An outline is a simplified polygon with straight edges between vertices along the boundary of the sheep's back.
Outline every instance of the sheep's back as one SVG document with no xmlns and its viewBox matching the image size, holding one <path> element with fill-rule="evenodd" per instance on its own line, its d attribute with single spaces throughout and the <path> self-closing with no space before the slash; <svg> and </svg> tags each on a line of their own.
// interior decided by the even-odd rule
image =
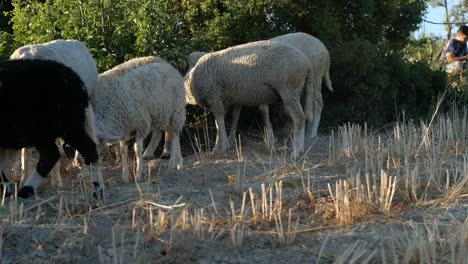
<svg viewBox="0 0 468 264">
<path fill-rule="evenodd" d="M 76 40 L 55 40 L 53 41 L 41 44 L 32 44 L 21 47 L 14 51 L 10 58 L 11 59 L 39 59 L 56 61 L 62 63 L 70 68 L 78 74 L 84 83 L 88 94 L 91 95 L 96 85 L 98 73 L 96 63 L 89 50 L 83 42 Z"/>
<path fill-rule="evenodd" d="M 122 75 L 133 69 L 152 63 L 167 63 L 166 61 L 159 57 L 153 56 L 147 56 L 145 57 L 139 57 L 131 59 L 121 64 L 120 64 L 109 70 L 104 73 L 107 76 L 118 77 L 116 76 Z"/>
<path fill-rule="evenodd" d="M 38 60 L 11 60 L 0 62 L 0 97 L 2 101 L 0 105 L 0 120 L 2 120 L 2 129 L 0 129 L 0 147 L 13 148 L 28 147 L 44 140 L 53 140 L 84 126 L 84 110 L 88 105 L 88 97 L 84 86 L 78 75 L 68 67 L 54 61 Z"/>
<path fill-rule="evenodd" d="M 225 104 L 256 105 L 263 103 L 272 103 L 278 100 L 278 90 L 287 87 L 293 87 L 295 93 L 302 91 L 305 79 L 310 69 L 309 63 L 302 53 L 293 47 L 276 42 L 268 41 L 258 41 L 226 49 L 221 51 L 210 53 L 202 57 L 189 74 L 188 79 L 188 88 L 199 104 L 206 105 L 220 97 Z"/>
<path fill-rule="evenodd" d="M 314 70 L 319 71 L 325 71 L 325 65 L 330 64 L 329 52 L 323 43 L 318 39 L 308 34 L 299 32 L 297 33 L 292 33 L 279 36 L 271 39 L 271 40 L 290 45 L 296 48 L 303 53 L 309 60 Z"/>
</svg>

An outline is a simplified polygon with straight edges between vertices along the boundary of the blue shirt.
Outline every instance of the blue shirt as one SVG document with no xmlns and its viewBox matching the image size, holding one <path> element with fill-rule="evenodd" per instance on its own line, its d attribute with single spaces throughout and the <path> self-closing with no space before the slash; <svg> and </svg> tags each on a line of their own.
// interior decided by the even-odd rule
<svg viewBox="0 0 468 264">
<path fill-rule="evenodd" d="M 466 42 L 462 42 L 456 39 L 451 39 L 447 44 L 444 49 L 444 59 L 446 59 L 446 55 L 448 52 L 452 53 L 455 57 L 459 57 L 466 56 L 468 53 L 467 43 Z"/>
</svg>

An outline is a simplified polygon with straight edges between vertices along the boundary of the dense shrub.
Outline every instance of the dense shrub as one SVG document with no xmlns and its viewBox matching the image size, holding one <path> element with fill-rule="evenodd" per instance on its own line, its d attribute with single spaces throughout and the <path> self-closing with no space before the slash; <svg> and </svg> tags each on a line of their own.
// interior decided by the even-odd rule
<svg viewBox="0 0 468 264">
<path fill-rule="evenodd" d="M 331 93 L 324 90 L 325 104 L 321 127 L 331 126 L 350 121 L 380 124 L 395 120 L 403 111 L 413 118 L 426 117 L 439 93 L 445 88 L 445 78 L 442 72 L 430 68 L 427 62 L 410 60 L 404 51 L 410 42 L 412 32 L 417 29 L 427 4 L 424 0 L 355 1 L 327 0 L 308 1 L 298 0 L 266 1 L 250 0 L 216 1 L 210 0 L 170 0 L 166 1 L 146 0 L 78 0 L 13 0 L 14 10 L 10 13 L 12 34 L 5 31 L 0 32 L 0 57 L 8 57 L 12 50 L 26 44 L 44 42 L 59 38 L 73 38 L 86 42 L 98 64 L 100 72 L 131 58 L 146 55 L 155 55 L 163 57 L 185 74 L 185 56 L 193 50 L 212 51 L 247 42 L 268 38 L 289 32 L 302 31 L 320 38 L 330 51 L 332 64 L 331 75 L 335 92 Z M 248 126 L 259 121 L 250 119 L 258 117 L 255 107 L 252 114 L 240 120 Z M 188 113 L 196 120 L 200 112 Z"/>
</svg>

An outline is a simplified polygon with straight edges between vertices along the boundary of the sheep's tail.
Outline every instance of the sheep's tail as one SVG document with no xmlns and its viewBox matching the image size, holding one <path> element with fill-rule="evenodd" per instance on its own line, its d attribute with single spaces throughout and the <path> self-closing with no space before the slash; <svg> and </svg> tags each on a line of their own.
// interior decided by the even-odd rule
<svg viewBox="0 0 468 264">
<path fill-rule="evenodd" d="M 332 92 L 333 92 L 332 82 L 331 81 L 329 73 L 330 65 L 330 60 L 328 57 L 328 61 L 324 76 L 322 77 L 324 78 L 326 87 Z"/>
</svg>

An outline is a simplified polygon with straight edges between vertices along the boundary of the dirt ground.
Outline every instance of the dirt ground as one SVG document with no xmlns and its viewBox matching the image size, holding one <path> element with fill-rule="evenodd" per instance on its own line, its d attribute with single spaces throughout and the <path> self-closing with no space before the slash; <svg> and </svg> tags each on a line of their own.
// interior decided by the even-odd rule
<svg viewBox="0 0 468 264">
<path fill-rule="evenodd" d="M 468 263 L 468 234 L 457 231 L 466 229 L 468 214 L 468 194 L 464 193 L 454 202 L 442 206 L 409 204 L 396 200 L 389 212 L 371 211 L 348 226 L 338 223 L 328 187 L 343 178 L 353 161 L 329 162 L 329 135 L 321 135 L 312 145 L 305 158 L 297 163 L 291 162 L 286 148 L 280 146 L 274 151 L 267 151 L 259 137 L 244 137 L 241 150 L 234 148 L 222 156 L 213 157 L 203 152 L 196 152 L 184 157 L 184 168 L 179 171 L 166 171 L 166 160 L 148 161 L 145 182 L 121 184 L 119 162 L 106 162 L 103 170 L 107 188 L 104 202 L 100 204 L 92 203 L 88 178 L 80 175 L 76 169 L 63 170 L 65 187 L 58 191 L 45 182 L 35 198 L 27 200 L 8 198 L 0 209 L 1 233 L 0 258 L 2 264 L 15 263 L 367 263 L 421 263 L 423 251 L 407 257 L 408 247 L 430 245 L 431 235 L 436 234 L 441 241 L 449 240 L 451 236 L 462 236 L 463 244 L 457 244 L 462 253 L 450 256 L 449 244 L 437 244 L 441 249 L 426 252 L 438 252 L 435 263 Z M 306 194 L 307 185 L 311 188 L 312 198 Z M 265 193 L 262 197 L 262 183 Z"/>
</svg>

